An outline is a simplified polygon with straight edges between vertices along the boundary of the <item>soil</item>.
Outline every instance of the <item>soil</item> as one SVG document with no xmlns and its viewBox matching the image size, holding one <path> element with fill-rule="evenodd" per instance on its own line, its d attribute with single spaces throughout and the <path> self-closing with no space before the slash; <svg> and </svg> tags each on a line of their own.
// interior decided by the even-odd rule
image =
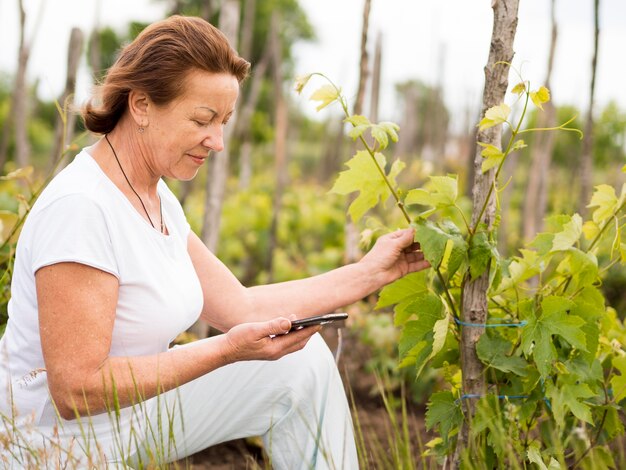
<svg viewBox="0 0 626 470">
<path fill-rule="evenodd" d="M 364 441 L 363 447 L 368 455 L 368 461 L 363 468 L 394 468 L 391 462 L 383 462 L 392 455 L 389 442 L 393 427 L 380 392 L 376 392 L 377 388 L 375 375 L 365 369 L 365 365 L 371 353 L 348 328 L 342 328 L 339 334 L 337 328 L 325 327 L 321 333 L 334 354 L 337 350 L 339 341 L 337 336 L 341 335 L 341 351 L 338 364 L 346 389 L 352 395 L 353 419 L 362 432 Z M 174 467 L 179 468 L 223 470 L 260 469 L 271 468 L 264 454 L 260 438 L 250 438 L 227 442 L 206 449 L 192 456 L 185 461 L 178 462 Z M 434 437 L 425 431 L 423 415 L 425 409 L 410 404 L 407 408 L 408 427 L 412 442 L 427 442 Z M 418 445 L 412 445 L 413 462 L 419 462 Z M 395 416 L 398 423 L 402 421 L 401 411 L 396 409 Z"/>
</svg>

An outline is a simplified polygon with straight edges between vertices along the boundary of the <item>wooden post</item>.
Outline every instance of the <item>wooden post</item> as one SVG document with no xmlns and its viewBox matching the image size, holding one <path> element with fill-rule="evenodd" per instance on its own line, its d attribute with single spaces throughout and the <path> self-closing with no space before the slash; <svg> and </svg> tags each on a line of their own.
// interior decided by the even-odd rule
<svg viewBox="0 0 626 470">
<path fill-rule="evenodd" d="M 503 102 L 508 85 L 509 65 L 513 58 L 513 46 L 517 25 L 519 0 L 492 0 L 493 26 L 488 62 L 485 68 L 485 85 L 483 95 L 482 116 L 486 110 Z M 485 393 L 485 381 L 483 371 L 483 365 L 476 354 L 476 344 L 484 332 L 484 328 L 462 327 L 460 345 L 462 377 L 462 393 L 481 395 Z M 493 191 L 482 216 L 481 211 L 484 205 L 491 186 L 495 184 L 495 168 L 484 174 L 481 169 L 483 159 L 481 153 L 482 147 L 476 145 L 474 168 L 472 227 L 480 222 L 491 228 L 495 215 L 495 200 Z M 488 310 L 487 293 L 489 278 L 489 269 L 484 274 L 476 279 L 471 279 L 468 272 L 464 281 L 464 289 L 462 301 L 462 320 L 471 323 L 486 323 Z M 453 469 L 459 469 L 463 451 L 467 448 L 469 439 L 469 425 L 474 414 L 475 398 L 462 400 L 465 418 L 458 437 L 457 446 L 452 464 Z M 478 141 L 501 147 L 502 126 L 496 126 L 478 132 L 477 137 Z"/>
</svg>

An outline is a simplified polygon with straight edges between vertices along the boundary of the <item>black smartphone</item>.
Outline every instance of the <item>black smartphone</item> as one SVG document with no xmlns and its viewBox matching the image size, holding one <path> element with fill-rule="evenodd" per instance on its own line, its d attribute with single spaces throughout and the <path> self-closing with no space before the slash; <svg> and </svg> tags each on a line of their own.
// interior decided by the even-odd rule
<svg viewBox="0 0 626 470">
<path fill-rule="evenodd" d="M 333 313 L 294 320 L 291 323 L 291 327 L 290 331 L 298 330 L 310 326 L 317 325 L 321 325 L 337 321 L 345 320 L 348 316 L 348 314 L 344 312 L 340 313 Z"/>
</svg>

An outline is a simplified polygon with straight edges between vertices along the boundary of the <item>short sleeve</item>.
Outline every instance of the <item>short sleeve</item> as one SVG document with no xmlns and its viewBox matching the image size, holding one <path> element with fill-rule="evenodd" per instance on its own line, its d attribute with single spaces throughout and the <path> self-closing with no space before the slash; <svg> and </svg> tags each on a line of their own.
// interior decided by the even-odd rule
<svg viewBox="0 0 626 470">
<path fill-rule="evenodd" d="M 104 271 L 114 275 L 119 278 L 119 272 L 114 251 L 107 219 L 101 207 L 94 201 L 82 194 L 73 194 L 59 198 L 37 212 L 29 215 L 36 218 L 31 223 L 30 245 L 32 274 L 43 267 L 62 262 L 74 262 L 87 265 Z"/>
</svg>

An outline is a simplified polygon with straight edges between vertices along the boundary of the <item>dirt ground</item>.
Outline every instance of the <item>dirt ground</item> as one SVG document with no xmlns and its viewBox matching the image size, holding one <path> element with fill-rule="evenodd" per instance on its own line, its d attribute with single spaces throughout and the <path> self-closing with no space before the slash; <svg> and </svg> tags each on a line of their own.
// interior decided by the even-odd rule
<svg viewBox="0 0 626 470">
<path fill-rule="evenodd" d="M 346 388 L 351 388 L 355 410 L 352 414 L 359 424 L 365 439 L 365 447 L 372 452 L 387 452 L 391 426 L 388 412 L 386 411 L 382 397 L 376 391 L 376 380 L 374 374 L 366 371 L 364 366 L 371 353 L 347 328 L 341 328 L 342 346 L 338 365 Z M 264 456 L 260 438 L 252 438 L 232 441 L 208 448 L 175 466 L 181 468 L 222 470 L 259 469 L 270 468 Z M 408 410 L 409 418 L 409 427 L 414 443 L 419 438 L 425 443 L 430 437 L 423 428 L 423 409 L 413 407 Z M 322 334 L 333 353 L 337 352 L 338 342 L 337 328 L 325 327 Z M 372 469 L 377 467 L 370 465 Z"/>
</svg>

